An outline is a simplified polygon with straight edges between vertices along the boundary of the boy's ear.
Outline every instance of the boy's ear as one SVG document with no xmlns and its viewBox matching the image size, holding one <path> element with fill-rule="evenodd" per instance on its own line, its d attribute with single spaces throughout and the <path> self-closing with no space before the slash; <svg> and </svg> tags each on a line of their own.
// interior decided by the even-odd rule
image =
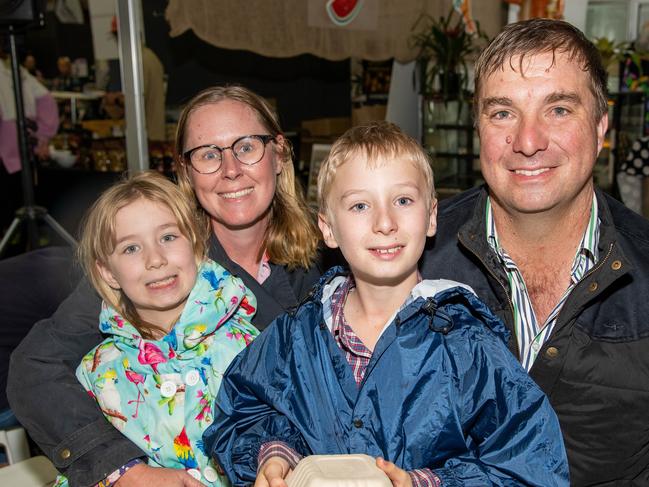
<svg viewBox="0 0 649 487">
<path fill-rule="evenodd" d="M 428 230 L 426 234 L 429 238 L 435 235 L 437 227 L 437 206 L 438 204 L 437 199 L 434 198 L 431 203 L 431 207 L 430 211 L 429 220 Z"/>
<path fill-rule="evenodd" d="M 324 241 L 327 246 L 331 248 L 337 248 L 338 244 L 334 236 L 333 231 L 327 217 L 324 213 L 320 212 L 318 214 L 318 225 L 322 233 Z"/>
<path fill-rule="evenodd" d="M 117 290 L 121 289 L 121 287 L 108 267 L 102 263 L 97 260 L 95 264 L 99 272 L 101 277 L 112 289 Z"/>
</svg>

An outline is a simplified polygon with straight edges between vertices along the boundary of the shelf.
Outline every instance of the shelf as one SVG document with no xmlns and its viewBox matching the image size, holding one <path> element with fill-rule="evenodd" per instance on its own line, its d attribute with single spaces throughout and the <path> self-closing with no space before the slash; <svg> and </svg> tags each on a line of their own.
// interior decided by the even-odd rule
<svg viewBox="0 0 649 487">
<path fill-rule="evenodd" d="M 472 112 L 470 103 L 451 101 L 445 102 L 424 98 L 421 106 L 422 134 L 422 144 L 431 158 L 437 181 L 436 186 L 440 188 L 444 188 L 447 193 L 472 187 L 480 178 L 474 171 L 474 163 L 479 157 L 477 149 L 478 142 L 474 139 L 475 131 L 472 121 Z"/>
</svg>

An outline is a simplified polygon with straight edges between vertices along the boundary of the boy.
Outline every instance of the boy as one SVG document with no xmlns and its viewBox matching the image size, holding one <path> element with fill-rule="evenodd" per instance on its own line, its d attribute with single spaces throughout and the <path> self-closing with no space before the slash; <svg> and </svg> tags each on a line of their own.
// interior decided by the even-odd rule
<svg viewBox="0 0 649 487">
<path fill-rule="evenodd" d="M 417 143 L 392 124 L 379 122 L 351 129 L 336 142 L 321 169 L 318 181 L 319 223 L 326 245 L 341 248 L 352 274 L 335 267 L 324 276 L 309 298 L 292 313 L 279 318 L 244 352 L 237 357 L 225 375 L 217 402 L 222 410 L 204 436 L 206 447 L 217 459 L 234 485 L 278 486 L 303 455 L 364 453 L 377 457 L 377 466 L 387 473 L 394 486 L 501 485 L 568 485 L 568 468 L 558 422 L 547 399 L 506 349 L 503 325 L 466 286 L 450 281 L 421 281 L 417 266 L 427 238 L 436 231 L 436 206 L 430 162 Z"/>
</svg>

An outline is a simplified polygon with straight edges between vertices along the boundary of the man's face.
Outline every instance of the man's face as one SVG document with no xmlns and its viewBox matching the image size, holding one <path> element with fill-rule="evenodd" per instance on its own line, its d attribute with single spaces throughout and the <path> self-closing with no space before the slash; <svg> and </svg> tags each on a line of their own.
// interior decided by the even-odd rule
<svg viewBox="0 0 649 487">
<path fill-rule="evenodd" d="M 579 199 L 588 199 L 593 187 L 592 172 L 597 155 L 601 149 L 608 122 L 608 115 L 596 120 L 596 100 L 589 88 L 589 77 L 577 61 L 569 59 L 565 53 L 555 53 L 554 65 L 552 52 L 525 56 L 521 74 L 519 70 L 519 58 L 515 57 L 484 80 L 478 98 L 481 169 L 495 204 L 511 215 L 552 211 L 570 211 Z"/>
</svg>

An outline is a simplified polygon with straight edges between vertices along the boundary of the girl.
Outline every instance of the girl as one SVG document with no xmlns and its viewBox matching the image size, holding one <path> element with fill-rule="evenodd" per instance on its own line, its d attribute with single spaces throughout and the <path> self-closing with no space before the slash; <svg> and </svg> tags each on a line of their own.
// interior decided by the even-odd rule
<svg viewBox="0 0 649 487">
<path fill-rule="evenodd" d="M 207 225 L 174 184 L 155 172 L 144 172 L 117 184 L 103 194 L 90 210 L 85 223 L 79 248 L 79 258 L 90 281 L 103 299 L 99 328 L 108 338 L 85 355 L 77 370 L 77 377 L 111 423 L 148 455 L 148 464 L 184 470 L 206 485 L 229 485 L 203 450 L 201 434 L 213 421 L 212 404 L 225 370 L 230 362 L 259 332 L 249 322 L 255 311 L 256 299 L 242 282 L 216 263 L 204 258 Z M 56 485 L 64 485 L 68 482 L 61 477 Z M 116 472 L 114 478 L 124 473 Z"/>
</svg>

